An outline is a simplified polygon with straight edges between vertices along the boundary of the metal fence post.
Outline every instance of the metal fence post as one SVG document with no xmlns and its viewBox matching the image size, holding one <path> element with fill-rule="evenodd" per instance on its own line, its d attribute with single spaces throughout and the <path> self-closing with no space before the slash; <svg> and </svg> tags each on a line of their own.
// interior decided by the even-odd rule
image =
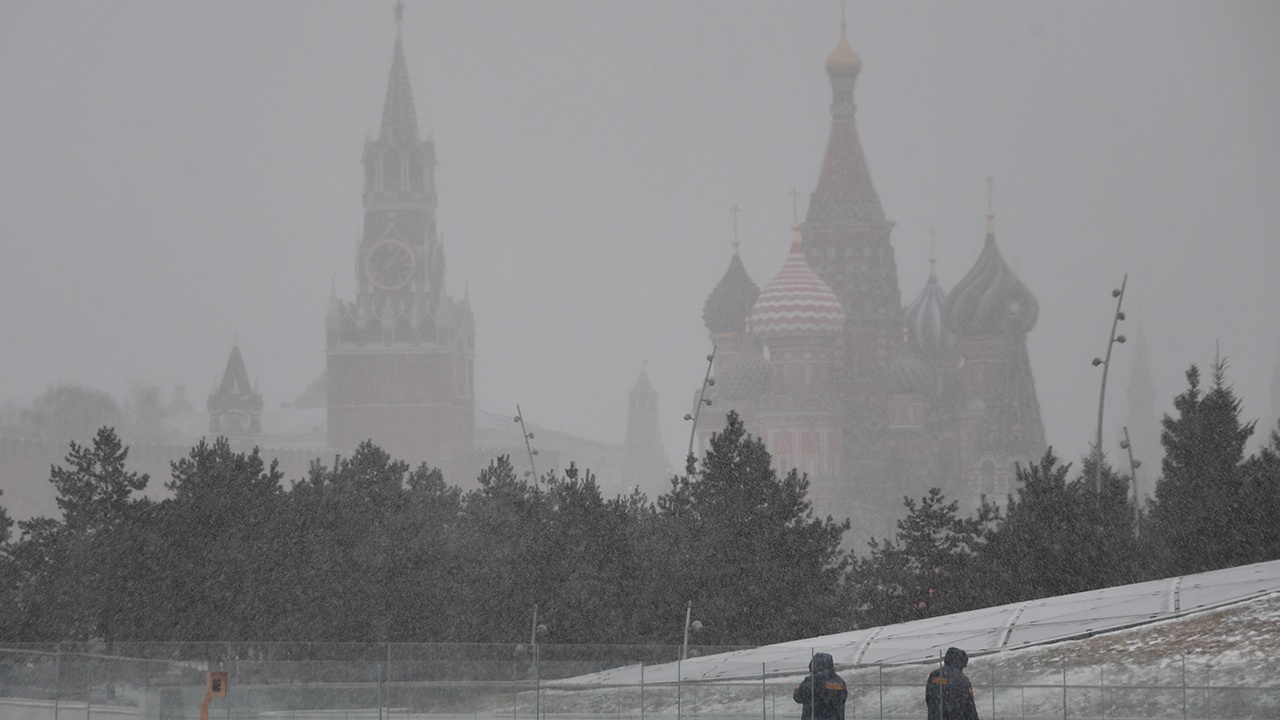
<svg viewBox="0 0 1280 720">
<path fill-rule="evenodd" d="M 1062 672 L 1062 677 L 1063 689 L 1062 693 L 1063 701 L 1063 719 L 1066 720 L 1068 713 L 1068 701 L 1067 678 L 1066 660 L 1064 655 L 1061 656 Z"/>
<path fill-rule="evenodd" d="M 644 720 L 645 716 L 645 666 L 643 661 L 641 661 L 640 666 L 640 720 Z"/>
<path fill-rule="evenodd" d="M 677 659 L 677 720 L 681 720 L 682 716 L 682 660 Z"/>
<path fill-rule="evenodd" d="M 762 720 L 768 720 L 768 707 L 767 674 L 766 663 L 762 662 Z"/>
<path fill-rule="evenodd" d="M 1204 690 L 1205 714 L 1206 720 L 1212 720 L 1211 701 L 1211 675 L 1206 668 Z"/>
<path fill-rule="evenodd" d="M 991 695 L 992 711 L 991 716 L 992 720 L 995 720 L 996 716 L 996 677 L 994 661 L 991 667 Z"/>
<path fill-rule="evenodd" d="M 234 661 L 234 657 L 231 643 L 227 642 L 227 661 L 225 669 L 231 672 L 231 683 L 237 682 L 233 669 Z M 231 720 L 231 711 L 232 697 L 229 686 L 226 701 L 226 712 L 227 720 Z"/>
<path fill-rule="evenodd" d="M 1183 715 L 1183 719 L 1186 720 L 1187 716 L 1187 694 L 1186 671 L 1186 661 L 1185 654 L 1181 655 L 1182 675 L 1182 693 Z"/>
<path fill-rule="evenodd" d="M 60 670 L 61 644 L 57 643 L 55 647 L 55 667 L 54 690 L 54 720 L 58 720 L 60 693 Z"/>
<path fill-rule="evenodd" d="M 878 671 L 878 682 L 879 704 L 879 716 L 880 720 L 884 720 L 884 703 L 883 696 L 884 692 L 883 683 L 883 665 L 877 665 Z"/>
</svg>

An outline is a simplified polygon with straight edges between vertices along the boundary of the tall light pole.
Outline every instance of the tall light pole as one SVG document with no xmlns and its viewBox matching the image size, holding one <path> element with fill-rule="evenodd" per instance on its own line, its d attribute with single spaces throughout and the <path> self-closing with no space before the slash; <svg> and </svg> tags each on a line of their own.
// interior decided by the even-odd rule
<svg viewBox="0 0 1280 720">
<path fill-rule="evenodd" d="M 1091 362 L 1095 367 L 1099 365 L 1103 366 L 1094 452 L 1095 462 L 1094 474 L 1095 492 L 1101 495 L 1101 472 L 1103 457 L 1102 440 L 1104 407 L 1106 383 L 1112 349 L 1115 343 L 1123 343 L 1127 340 L 1124 335 L 1117 335 L 1118 322 L 1125 319 L 1125 315 L 1121 308 L 1127 281 L 1127 272 L 1123 278 L 1121 286 L 1113 291 L 1112 296 L 1117 298 L 1117 304 L 1111 328 L 1104 360 L 1096 357 Z"/>
<path fill-rule="evenodd" d="M 517 414 L 513 420 L 520 425 L 530 464 L 533 481 L 536 485 L 538 478 L 534 461 L 534 456 L 538 454 L 537 450 L 531 447 L 530 440 L 534 438 L 534 433 L 527 431 L 519 405 L 517 403 Z M 535 609 L 535 619 L 536 617 L 536 607 Z"/>
<path fill-rule="evenodd" d="M 696 460 L 693 450 L 696 437 L 697 423 L 701 408 L 704 404 L 709 407 L 712 403 L 712 399 L 704 397 L 708 387 L 714 386 L 715 382 L 711 375 L 716 348 L 714 345 L 712 352 L 706 356 L 708 364 L 703 383 L 701 387 L 696 405 L 693 413 L 685 413 L 684 420 L 692 422 L 691 432 L 686 461 L 687 474 L 692 475 Z"/>
</svg>

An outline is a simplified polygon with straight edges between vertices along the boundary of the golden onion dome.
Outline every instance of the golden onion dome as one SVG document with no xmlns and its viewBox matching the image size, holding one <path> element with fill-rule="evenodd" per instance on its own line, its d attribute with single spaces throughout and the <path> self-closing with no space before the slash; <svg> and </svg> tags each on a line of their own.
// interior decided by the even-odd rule
<svg viewBox="0 0 1280 720">
<path fill-rule="evenodd" d="M 862 67 L 862 62 L 859 56 L 854 52 L 849 43 L 845 29 L 842 23 L 841 34 L 837 47 L 828 57 L 825 64 L 826 70 L 829 75 L 855 75 L 859 73 Z"/>
</svg>

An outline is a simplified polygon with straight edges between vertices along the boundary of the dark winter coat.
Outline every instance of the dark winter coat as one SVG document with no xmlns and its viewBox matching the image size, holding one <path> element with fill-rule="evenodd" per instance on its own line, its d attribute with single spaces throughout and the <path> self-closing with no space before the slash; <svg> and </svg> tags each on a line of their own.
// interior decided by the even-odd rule
<svg viewBox="0 0 1280 720">
<path fill-rule="evenodd" d="M 825 653 L 816 653 L 810 661 L 810 673 L 793 691 L 793 701 L 803 704 L 801 720 L 844 720 L 847 695 L 847 684 L 835 671 L 832 655 Z M 816 718 L 814 711 L 816 705 Z"/>
<path fill-rule="evenodd" d="M 925 699 L 928 712 L 928 720 L 979 720 L 975 703 L 972 685 L 962 669 L 967 665 L 967 654 L 956 648 L 952 648 L 947 651 L 943 666 L 929 674 L 925 690 Z"/>
</svg>

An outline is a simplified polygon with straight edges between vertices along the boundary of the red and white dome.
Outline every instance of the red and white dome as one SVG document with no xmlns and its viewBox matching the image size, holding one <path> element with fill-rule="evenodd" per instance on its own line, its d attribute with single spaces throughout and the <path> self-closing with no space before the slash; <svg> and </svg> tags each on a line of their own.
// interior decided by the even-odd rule
<svg viewBox="0 0 1280 720">
<path fill-rule="evenodd" d="M 793 232 L 793 238 L 790 252 L 780 271 L 763 289 L 753 307 L 750 318 L 752 333 L 765 338 L 826 336 L 841 333 L 845 318 L 841 302 L 830 288 L 810 267 L 801 248 L 797 232 Z"/>
</svg>

